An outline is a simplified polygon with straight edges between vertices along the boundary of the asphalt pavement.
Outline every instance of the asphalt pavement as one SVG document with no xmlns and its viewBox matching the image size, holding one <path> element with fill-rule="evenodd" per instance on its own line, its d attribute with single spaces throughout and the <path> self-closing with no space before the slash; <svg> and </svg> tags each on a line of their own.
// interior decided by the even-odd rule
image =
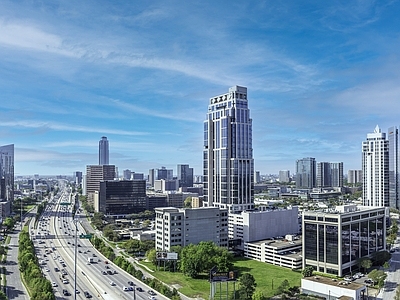
<svg viewBox="0 0 400 300">
<path fill-rule="evenodd" d="M 22 283 L 21 276 L 18 264 L 18 242 L 20 229 L 18 228 L 13 231 L 9 236 L 11 237 L 10 242 L 8 246 L 9 247 L 7 255 L 6 272 L 7 288 L 6 290 L 8 299 L 26 300 L 30 299 L 27 292 L 25 287 Z"/>
</svg>

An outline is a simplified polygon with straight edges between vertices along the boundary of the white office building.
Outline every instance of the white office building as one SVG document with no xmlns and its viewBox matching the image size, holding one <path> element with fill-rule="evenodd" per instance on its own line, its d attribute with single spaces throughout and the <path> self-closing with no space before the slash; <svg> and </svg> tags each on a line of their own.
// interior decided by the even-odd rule
<svg viewBox="0 0 400 300">
<path fill-rule="evenodd" d="M 230 88 L 228 93 L 217 96 L 211 98 L 208 108 L 207 118 L 204 122 L 204 151 L 203 155 L 204 163 L 204 205 L 209 207 L 214 206 L 227 209 L 231 212 L 238 212 L 254 208 L 254 167 L 252 143 L 252 122 L 248 106 L 247 87 L 235 86 Z"/>
<path fill-rule="evenodd" d="M 389 143 L 386 138 L 386 134 L 381 132 L 381 128 L 377 125 L 373 133 L 367 133 L 367 140 L 362 143 L 362 160 L 363 182 L 363 204 L 366 206 L 381 207 L 389 207 Z"/>
<path fill-rule="evenodd" d="M 229 238 L 235 240 L 241 240 L 242 242 L 239 248 L 243 249 L 244 243 L 249 242 L 257 241 L 280 236 L 284 236 L 288 234 L 297 234 L 299 231 L 298 207 L 293 207 L 289 209 L 279 209 L 259 211 L 245 211 L 238 213 L 229 213 Z"/>
<path fill-rule="evenodd" d="M 197 244 L 202 241 L 212 241 L 217 245 L 223 247 L 228 247 L 228 214 L 226 209 L 222 209 L 215 207 L 208 207 L 185 209 L 181 209 L 173 207 L 165 207 L 161 208 L 155 208 L 156 217 L 155 221 L 156 225 L 156 250 L 171 251 L 171 247 L 176 246 L 186 246 L 190 244 Z"/>
</svg>

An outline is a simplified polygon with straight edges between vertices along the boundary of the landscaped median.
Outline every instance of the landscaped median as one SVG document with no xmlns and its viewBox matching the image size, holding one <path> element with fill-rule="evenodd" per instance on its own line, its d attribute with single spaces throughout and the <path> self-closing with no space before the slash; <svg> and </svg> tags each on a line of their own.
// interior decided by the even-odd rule
<svg viewBox="0 0 400 300">
<path fill-rule="evenodd" d="M 30 299 L 35 300 L 54 300 L 55 296 L 53 292 L 53 289 L 50 281 L 45 278 L 40 269 L 39 265 L 38 260 L 35 254 L 35 249 L 34 245 L 29 236 L 28 230 L 25 226 L 19 236 L 18 260 L 20 267 L 21 275 L 30 296 Z"/>
</svg>

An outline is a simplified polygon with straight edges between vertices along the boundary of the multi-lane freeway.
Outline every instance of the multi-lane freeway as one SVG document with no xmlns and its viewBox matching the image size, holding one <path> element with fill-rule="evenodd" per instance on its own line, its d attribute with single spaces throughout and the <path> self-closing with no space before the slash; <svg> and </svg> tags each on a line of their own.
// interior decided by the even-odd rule
<svg viewBox="0 0 400 300">
<path fill-rule="evenodd" d="M 34 240 L 37 253 L 43 272 L 48 279 L 52 282 L 55 295 L 57 299 L 69 299 L 75 296 L 79 299 L 91 298 L 110 299 L 169 299 L 162 295 L 158 294 L 126 272 L 110 262 L 94 248 L 88 239 L 82 239 L 78 237 L 86 233 L 81 225 L 81 219 L 85 217 L 78 208 L 76 215 L 72 216 L 73 198 L 68 188 L 64 186 L 64 189 L 50 201 L 46 209 L 37 223 L 37 228 L 34 228 L 34 222 L 30 224 L 30 234 Z M 76 295 L 75 294 L 75 267 L 76 269 Z"/>
</svg>

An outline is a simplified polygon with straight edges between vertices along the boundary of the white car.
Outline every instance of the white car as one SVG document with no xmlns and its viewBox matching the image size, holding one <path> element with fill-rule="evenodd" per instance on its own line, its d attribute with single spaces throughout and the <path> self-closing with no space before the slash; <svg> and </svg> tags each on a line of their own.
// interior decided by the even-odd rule
<svg viewBox="0 0 400 300">
<path fill-rule="evenodd" d="M 52 282 L 52 286 L 55 287 L 57 287 L 58 286 L 56 282 Z"/>
<path fill-rule="evenodd" d="M 111 281 L 110 284 L 111 286 L 115 286 L 116 285 L 115 282 Z"/>
<path fill-rule="evenodd" d="M 125 291 L 129 291 L 129 288 L 125 286 L 123 286 L 122 290 Z"/>
</svg>

